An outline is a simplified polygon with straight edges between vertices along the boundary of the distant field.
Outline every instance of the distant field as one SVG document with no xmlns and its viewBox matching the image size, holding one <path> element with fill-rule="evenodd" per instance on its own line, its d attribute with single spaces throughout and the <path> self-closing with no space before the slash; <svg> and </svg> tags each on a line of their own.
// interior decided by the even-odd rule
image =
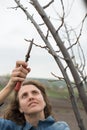
<svg viewBox="0 0 87 130">
<path fill-rule="evenodd" d="M 31 78 L 29 79 L 38 80 L 45 85 L 46 85 L 48 97 L 49 96 L 58 98 L 65 99 L 69 98 L 69 96 L 68 89 L 67 89 L 65 81 L 50 79 L 44 79 L 40 78 L 42 79 L 38 78 Z M 8 76 L 0 76 L 0 90 L 6 85 L 8 81 L 10 76 L 6 75 Z M 75 95 L 78 95 L 77 91 L 75 89 Z"/>
<path fill-rule="evenodd" d="M 57 98 L 66 99 L 64 98 L 69 98 L 68 90 L 66 88 L 64 89 L 56 89 L 58 90 L 52 89 L 48 89 L 47 92 L 48 96 L 54 97 Z"/>
<path fill-rule="evenodd" d="M 0 90 L 3 88 L 0 84 Z"/>
</svg>

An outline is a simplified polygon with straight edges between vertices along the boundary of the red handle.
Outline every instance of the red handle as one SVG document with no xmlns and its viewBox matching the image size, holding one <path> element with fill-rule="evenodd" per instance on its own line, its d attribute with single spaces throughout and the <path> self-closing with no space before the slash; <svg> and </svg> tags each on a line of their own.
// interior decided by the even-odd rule
<svg viewBox="0 0 87 130">
<path fill-rule="evenodd" d="M 21 86 L 21 82 L 17 82 L 17 83 L 14 89 L 16 90 L 14 91 L 19 91 L 19 90 Z"/>
<path fill-rule="evenodd" d="M 14 91 L 19 91 L 19 90 L 21 86 L 21 82 L 20 81 L 18 82 L 17 83 L 14 89 L 16 90 Z M 24 68 L 26 68 L 25 66 Z"/>
</svg>

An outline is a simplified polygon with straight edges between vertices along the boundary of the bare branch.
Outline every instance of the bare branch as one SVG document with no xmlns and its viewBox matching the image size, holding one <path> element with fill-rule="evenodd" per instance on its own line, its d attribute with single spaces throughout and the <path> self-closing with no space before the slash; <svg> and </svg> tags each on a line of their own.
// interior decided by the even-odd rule
<svg viewBox="0 0 87 130">
<path fill-rule="evenodd" d="M 51 74 L 59 80 L 64 80 L 64 78 L 62 77 L 60 77 L 51 72 Z"/>
<path fill-rule="evenodd" d="M 33 45 L 38 46 L 36 47 L 47 49 L 47 46 L 42 46 L 37 44 L 33 42 Z M 26 40 L 24 41 L 31 42 L 31 40 L 24 39 Z"/>
<path fill-rule="evenodd" d="M 70 42 L 70 37 L 66 24 L 64 22 L 64 25 L 67 37 L 68 42 L 70 46 L 71 47 L 67 48 L 71 50 L 72 58 L 72 60 L 75 66 L 76 66 L 76 62 L 74 54 L 72 47 L 71 40 Z M 73 46 L 74 46 L 74 45 L 73 44 Z"/>
<path fill-rule="evenodd" d="M 40 26 L 44 25 L 44 23 L 40 23 L 42 24 L 37 24 Z"/>
<path fill-rule="evenodd" d="M 61 0 L 61 3 L 63 12 L 63 16 L 61 17 L 60 17 L 62 22 L 60 26 L 58 27 L 57 32 L 58 32 L 63 25 L 64 23 L 64 18 L 65 14 L 64 7 L 63 0 Z"/>
<path fill-rule="evenodd" d="M 82 21 L 82 26 L 81 24 L 80 32 L 75 43 L 73 44 L 75 44 L 79 41 L 80 37 L 82 34 L 82 33 L 84 22 L 87 16 L 87 14 L 86 14 Z M 76 34 L 76 33 L 75 32 L 75 34 Z"/>
<path fill-rule="evenodd" d="M 9 7 L 6 9 L 13 9 L 17 10 L 19 7 L 20 6 L 15 6 L 17 7 Z"/>
<path fill-rule="evenodd" d="M 47 30 L 46 40 L 47 39 L 48 39 L 49 34 L 49 30 Z"/>
<path fill-rule="evenodd" d="M 34 39 L 32 39 L 29 46 L 28 51 L 25 57 L 25 62 L 28 62 L 29 57 L 30 59 L 30 54 L 32 47 Z"/>
<path fill-rule="evenodd" d="M 43 9 L 45 9 L 51 5 L 54 1 L 55 0 L 51 0 L 47 5 L 43 6 Z"/>
</svg>

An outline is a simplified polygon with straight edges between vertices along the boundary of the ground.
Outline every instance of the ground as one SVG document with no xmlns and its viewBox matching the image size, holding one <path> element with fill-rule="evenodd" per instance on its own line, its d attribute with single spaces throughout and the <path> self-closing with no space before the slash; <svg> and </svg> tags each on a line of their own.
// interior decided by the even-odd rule
<svg viewBox="0 0 87 130">
<path fill-rule="evenodd" d="M 51 102 L 53 109 L 54 112 L 57 120 L 62 121 L 60 120 L 65 121 L 69 124 L 69 125 L 71 129 L 72 130 L 80 130 L 78 126 L 78 124 L 74 115 L 74 113 L 72 109 L 72 107 L 70 101 L 69 101 L 65 99 L 63 99 L 51 98 L 53 97 L 49 98 Z M 87 130 L 87 115 L 83 109 L 80 109 L 80 112 L 81 116 Z M 5 105 L 3 105 L 0 109 L 0 116 L 4 115 L 3 114 L 3 107 L 5 107 Z"/>
<path fill-rule="evenodd" d="M 69 101 L 65 99 L 50 98 L 53 108 L 53 109 L 55 113 L 55 117 L 56 115 L 57 120 L 61 120 L 66 121 L 69 125 L 71 129 L 72 130 L 80 130 L 80 127 L 79 129 L 78 124 L 75 117 L 72 107 L 70 101 Z M 80 109 L 80 111 L 81 117 L 85 125 L 86 130 L 87 128 L 87 115 L 83 109 Z"/>
</svg>

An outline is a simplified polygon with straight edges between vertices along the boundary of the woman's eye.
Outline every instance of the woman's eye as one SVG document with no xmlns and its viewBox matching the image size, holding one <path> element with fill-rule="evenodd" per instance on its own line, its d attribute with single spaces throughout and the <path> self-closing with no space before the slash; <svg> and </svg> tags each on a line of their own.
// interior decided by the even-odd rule
<svg viewBox="0 0 87 130">
<path fill-rule="evenodd" d="M 33 91 L 34 96 L 35 95 L 39 94 L 39 92 L 37 91 Z"/>
<path fill-rule="evenodd" d="M 27 94 L 23 94 L 22 97 L 23 99 L 27 97 Z"/>
</svg>

